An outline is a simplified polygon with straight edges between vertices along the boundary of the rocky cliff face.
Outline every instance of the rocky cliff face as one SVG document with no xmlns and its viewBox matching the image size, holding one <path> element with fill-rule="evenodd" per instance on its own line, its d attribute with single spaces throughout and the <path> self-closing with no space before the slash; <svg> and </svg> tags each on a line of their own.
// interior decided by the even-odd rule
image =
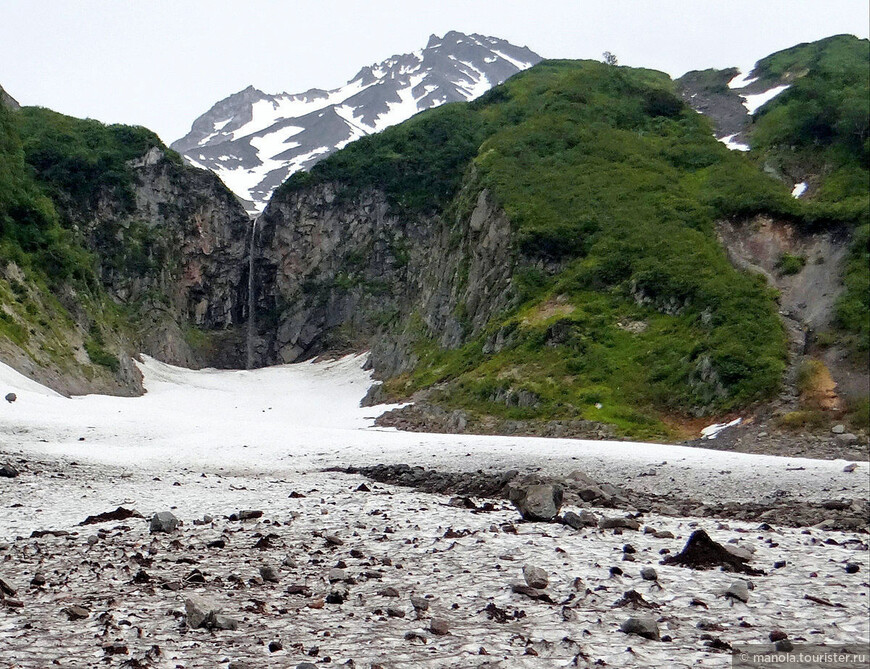
<svg viewBox="0 0 870 669">
<path fill-rule="evenodd" d="M 211 172 L 185 167 L 169 159 L 159 148 L 152 148 L 142 159 L 128 163 L 135 176 L 132 207 L 111 196 L 102 199 L 90 217 L 83 219 L 89 246 L 99 255 L 101 280 L 115 300 L 133 309 L 138 321 L 137 342 L 141 351 L 166 362 L 188 366 L 238 366 L 243 364 L 236 328 L 245 318 L 247 291 L 241 280 L 247 254 L 250 220 L 231 192 Z"/>
<path fill-rule="evenodd" d="M 374 368 L 387 375 L 400 372 L 415 362 L 410 346 L 415 331 L 438 337 L 441 346 L 454 347 L 481 331 L 492 315 L 510 304 L 513 261 L 510 222 L 485 191 L 467 194 L 472 206 L 461 214 L 400 216 L 390 210 L 384 194 L 373 189 L 346 200 L 334 184 L 324 184 L 274 198 L 260 219 L 255 263 L 257 294 L 257 340 L 255 359 L 258 364 L 295 361 L 332 349 L 372 347 Z"/>
<path fill-rule="evenodd" d="M 56 283 L 50 289 L 12 261 L 0 266 L 0 295 L 6 336 L 0 338 L 0 358 L 21 372 L 65 394 L 105 393 L 126 395 L 142 393 L 141 378 L 131 358 L 142 352 L 165 362 L 186 366 L 244 367 L 243 323 L 246 319 L 247 288 L 244 282 L 251 222 L 232 193 L 212 173 L 184 166 L 178 159 L 155 147 L 138 159 L 128 162 L 129 189 L 103 188 L 94 202 L 83 204 L 60 189 L 53 192 L 58 213 L 80 247 L 91 252 L 97 261 L 95 281 Z M 90 266 L 91 258 L 84 255 L 82 262 Z"/>
</svg>

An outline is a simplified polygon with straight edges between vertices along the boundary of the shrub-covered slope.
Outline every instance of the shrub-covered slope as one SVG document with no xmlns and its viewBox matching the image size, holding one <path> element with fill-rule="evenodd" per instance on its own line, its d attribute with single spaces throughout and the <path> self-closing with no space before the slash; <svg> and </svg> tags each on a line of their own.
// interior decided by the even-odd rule
<svg viewBox="0 0 870 669">
<path fill-rule="evenodd" d="M 586 418 L 612 423 L 624 434 L 651 437 L 666 435 L 668 416 L 727 411 L 770 396 L 777 391 L 785 362 L 785 343 L 773 295 L 762 279 L 734 270 L 715 237 L 715 219 L 766 213 L 799 218 L 808 215 L 783 184 L 761 172 L 745 155 L 732 152 L 712 137 L 708 121 L 683 105 L 667 75 L 653 71 L 614 67 L 595 62 L 546 61 L 470 103 L 446 106 L 420 115 L 399 126 L 357 142 L 284 185 L 266 213 L 276 217 L 284 203 L 294 202 L 295 212 L 279 224 L 305 230 L 307 210 L 298 208 L 300 200 L 329 184 L 327 208 L 348 207 L 373 190 L 383 192 L 394 223 L 422 218 L 431 226 L 445 225 L 457 246 L 468 232 L 483 191 L 510 219 L 511 273 L 510 302 L 479 327 L 468 321 L 458 345 L 445 347 L 423 306 L 414 302 L 375 338 L 412 340 L 414 368 L 389 380 L 386 388 L 398 395 L 437 385 L 436 398 L 442 404 L 510 418 Z M 453 317 L 462 325 L 466 303 L 456 302 Z M 463 265 L 460 261 L 452 283 L 462 285 Z M 366 270 L 347 266 L 346 278 Z"/>
</svg>

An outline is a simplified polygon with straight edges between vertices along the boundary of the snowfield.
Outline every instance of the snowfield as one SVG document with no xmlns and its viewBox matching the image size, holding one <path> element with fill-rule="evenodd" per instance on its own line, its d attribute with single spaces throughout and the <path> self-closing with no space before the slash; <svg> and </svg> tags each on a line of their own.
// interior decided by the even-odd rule
<svg viewBox="0 0 870 669">
<path fill-rule="evenodd" d="M 0 364 L 0 396 L 13 391 L 18 399 L 0 405 L 0 460 L 22 468 L 20 477 L 0 480 L 0 548 L 0 577 L 17 589 L 22 608 L 0 607 L 0 667 L 96 666 L 187 667 L 227 667 L 230 660 L 258 667 L 289 667 L 330 658 L 331 666 L 438 667 L 591 667 L 599 658 L 609 666 L 730 667 L 731 654 L 704 644 L 714 638 L 730 644 L 766 642 L 769 631 L 783 629 L 794 642 L 843 643 L 869 640 L 867 535 L 644 514 L 644 525 L 674 533 L 672 540 L 629 530 L 573 530 L 564 525 L 523 523 L 508 502 L 497 501 L 489 512 L 449 506 L 445 497 L 367 481 L 360 477 L 323 471 L 324 467 L 402 462 L 450 471 L 541 471 L 561 475 L 580 468 L 598 481 L 707 499 L 756 500 L 787 497 L 804 500 L 868 499 L 868 462 L 844 473 L 845 462 L 741 454 L 669 445 L 397 432 L 373 427 L 374 417 L 390 407 L 360 408 L 359 402 L 372 382 L 363 355 L 248 371 L 183 370 L 146 358 L 140 365 L 147 393 L 137 398 L 94 396 L 64 398 Z M 738 575 L 659 565 L 662 549 L 676 554 L 694 528 L 704 527 L 715 540 L 744 547 L 767 576 L 749 577 L 755 587 L 746 603 L 722 596 Z M 242 624 L 237 631 L 186 630 L 183 598 L 204 593 Z M 184 524 L 175 535 L 150 535 L 144 518 L 78 528 L 83 518 L 123 505 L 145 515 L 170 509 Z M 528 562 L 550 573 L 549 604 L 510 591 Z M 671 641 L 654 641 L 621 633 L 618 626 L 630 615 L 651 615 Z M 637 611 L 612 605 L 631 589 L 659 608 Z M 263 518 L 241 523 L 226 518 L 241 509 L 262 509 Z M 279 567 L 280 583 L 257 581 L 263 563 Z M 91 611 L 85 620 L 70 620 L 60 610 L 76 603 Z M 341 562 L 351 583 L 329 583 L 328 571 Z M 416 617 L 408 595 L 428 596 L 429 610 Z M 435 635 L 428 630 L 432 616 L 447 620 L 451 634 Z M 344 603 L 322 603 L 341 586 L 349 589 Z M 644 565 L 657 569 L 658 583 L 639 578 Z M 58 530 L 62 535 L 27 538 L 33 530 Z M 46 586 L 27 586 L 37 573 L 47 576 Z M 193 568 L 201 570 L 204 582 L 188 579 Z M 606 516 L 624 515 L 614 509 L 591 509 Z M 343 543 L 324 542 L 326 534 L 336 534 Z M 110 642 L 124 645 L 125 651 L 104 649 Z M 858 565 L 858 573 L 846 573 L 845 563 Z M 213 521 L 194 525 L 206 513 Z M 226 547 L 207 547 L 220 538 Z"/>
</svg>

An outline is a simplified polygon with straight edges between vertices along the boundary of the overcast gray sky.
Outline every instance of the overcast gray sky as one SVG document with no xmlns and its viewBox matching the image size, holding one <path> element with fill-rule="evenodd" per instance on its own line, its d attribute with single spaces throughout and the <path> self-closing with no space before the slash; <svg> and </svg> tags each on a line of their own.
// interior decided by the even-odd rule
<svg viewBox="0 0 870 669">
<path fill-rule="evenodd" d="M 429 35 L 454 30 L 498 36 L 552 58 L 599 58 L 606 49 L 616 54 L 621 64 L 656 68 L 678 76 L 691 69 L 748 65 L 774 51 L 841 32 L 867 38 L 870 0 L 590 0 L 521 2 L 512 0 L 384 0 L 377 2 L 349 0 L 0 0 L 0 84 L 24 105 L 42 105 L 70 115 L 149 126 L 168 143 L 185 134 L 193 120 L 220 99 L 251 84 L 267 92 L 300 92 L 312 87 L 335 88 L 353 76 L 361 66 L 423 47 Z"/>
</svg>

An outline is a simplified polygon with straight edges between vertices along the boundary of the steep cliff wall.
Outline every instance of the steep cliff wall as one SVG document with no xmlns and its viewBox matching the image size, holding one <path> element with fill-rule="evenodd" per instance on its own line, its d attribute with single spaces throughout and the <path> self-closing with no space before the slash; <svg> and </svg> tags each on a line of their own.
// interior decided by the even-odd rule
<svg viewBox="0 0 870 669">
<path fill-rule="evenodd" d="M 334 185 L 327 183 L 309 189 L 282 194 L 272 200 L 260 220 L 255 264 L 257 292 L 257 364 L 287 362 L 342 348 L 373 348 L 373 362 L 380 373 L 392 375 L 414 364 L 408 329 L 419 327 L 445 347 L 453 347 L 478 334 L 495 313 L 510 302 L 513 258 L 509 220 L 484 191 L 469 195 L 474 205 L 462 213 L 403 216 L 392 213 L 383 192 L 370 188 L 350 198 L 340 198 Z"/>
<path fill-rule="evenodd" d="M 128 163 L 134 175 L 132 208 L 110 195 L 101 199 L 92 216 L 83 220 L 89 247 L 98 254 L 100 277 L 113 299 L 131 308 L 138 323 L 137 342 L 141 351 L 169 363 L 192 366 L 242 367 L 240 335 L 236 329 L 244 319 L 248 294 L 242 277 L 247 258 L 250 221 L 241 205 L 213 173 L 180 165 L 155 146 L 141 159 Z"/>
</svg>

